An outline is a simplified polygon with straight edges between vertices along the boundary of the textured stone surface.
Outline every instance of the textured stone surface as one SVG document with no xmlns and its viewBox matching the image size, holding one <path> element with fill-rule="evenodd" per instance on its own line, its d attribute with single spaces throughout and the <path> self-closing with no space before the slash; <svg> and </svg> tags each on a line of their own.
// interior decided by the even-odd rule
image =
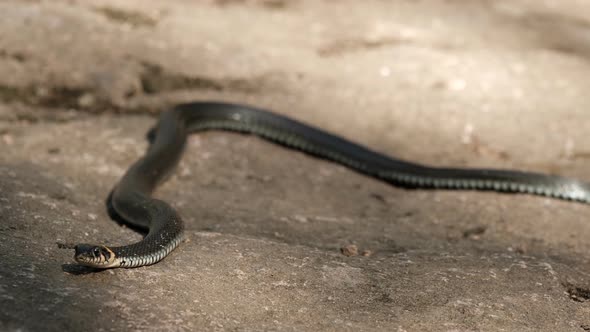
<svg viewBox="0 0 590 332">
<path fill-rule="evenodd" d="M 590 5 L 584 1 L 283 1 L 279 0 L 189 1 L 2 1 L 0 9 L 0 329 L 11 331 L 111 330 L 310 331 L 590 331 L 590 207 L 536 197 L 489 193 L 409 190 L 392 187 L 330 163 L 289 151 L 252 137 L 226 133 L 209 133 L 193 136 L 177 172 L 156 194 L 176 206 L 187 222 L 188 240 L 165 260 L 155 266 L 90 273 L 72 264 L 71 252 L 57 249 L 55 241 L 121 244 L 141 239 L 139 235 L 108 219 L 103 200 L 127 167 L 145 151 L 145 133 L 155 122 L 154 114 L 177 102 L 208 99 L 245 103 L 274 110 L 362 143 L 390 155 L 433 165 L 514 168 L 554 173 L 590 180 L 590 99 Z"/>
</svg>

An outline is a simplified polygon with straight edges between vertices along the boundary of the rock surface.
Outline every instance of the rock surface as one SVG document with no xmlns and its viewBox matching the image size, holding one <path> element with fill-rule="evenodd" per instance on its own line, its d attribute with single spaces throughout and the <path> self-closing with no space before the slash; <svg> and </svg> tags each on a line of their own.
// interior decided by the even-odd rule
<svg viewBox="0 0 590 332">
<path fill-rule="evenodd" d="M 590 207 L 537 197 L 463 191 L 432 191 L 399 189 L 335 165 L 246 136 L 216 132 L 194 135 L 175 175 L 156 194 L 177 207 L 187 223 L 188 239 L 163 262 L 149 267 L 89 272 L 73 264 L 70 251 L 56 249 L 56 241 L 125 244 L 142 237 L 108 219 L 103 201 L 124 171 L 146 149 L 145 133 L 154 123 L 156 113 L 180 101 L 217 100 L 251 104 L 286 114 L 400 158 L 441 166 L 512 168 L 559 174 L 590 180 L 590 99 L 590 3 L 576 0 L 424 1 L 288 1 L 284 0 L 134 1 L 30 1 L 1 1 L 0 7 L 0 330 L 5 331 L 227 331 L 590 331 Z"/>
</svg>

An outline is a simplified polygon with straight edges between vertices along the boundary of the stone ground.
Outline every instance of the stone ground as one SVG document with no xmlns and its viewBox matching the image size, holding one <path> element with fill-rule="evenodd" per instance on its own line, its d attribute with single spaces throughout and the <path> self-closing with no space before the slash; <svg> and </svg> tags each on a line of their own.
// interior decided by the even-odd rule
<svg viewBox="0 0 590 332">
<path fill-rule="evenodd" d="M 463 191 L 403 190 L 360 175 L 345 168 L 272 145 L 257 138 L 217 132 L 193 136 L 177 172 L 156 194 L 175 205 L 187 222 L 188 240 L 165 260 L 155 266 L 89 273 L 73 264 L 72 252 L 56 249 L 56 241 L 125 244 L 142 237 L 108 219 L 103 200 L 125 170 L 146 148 L 145 134 L 161 110 L 184 100 L 218 100 L 251 104 L 286 114 L 400 158 L 441 166 L 513 168 L 552 173 L 590 180 L 590 36 L 590 3 L 583 0 L 414 1 L 296 0 L 122 1 L 0 1 L 0 297 L 0 330 L 5 331 L 321 331 L 590 331 L 590 207 L 537 197 Z M 339 248 L 354 245 L 366 255 L 344 256 Z"/>
</svg>

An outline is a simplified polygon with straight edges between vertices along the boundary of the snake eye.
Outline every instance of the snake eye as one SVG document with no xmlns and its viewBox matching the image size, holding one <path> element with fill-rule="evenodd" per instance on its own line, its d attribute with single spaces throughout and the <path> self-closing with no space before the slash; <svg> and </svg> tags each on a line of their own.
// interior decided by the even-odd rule
<svg viewBox="0 0 590 332">
<path fill-rule="evenodd" d="M 99 247 L 95 247 L 92 251 L 93 256 L 98 257 L 101 255 L 101 251 Z"/>
</svg>

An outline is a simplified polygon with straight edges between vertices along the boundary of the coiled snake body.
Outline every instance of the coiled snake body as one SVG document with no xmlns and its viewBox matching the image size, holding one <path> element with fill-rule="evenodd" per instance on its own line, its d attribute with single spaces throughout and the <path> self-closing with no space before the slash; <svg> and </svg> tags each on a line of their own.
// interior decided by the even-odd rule
<svg viewBox="0 0 590 332">
<path fill-rule="evenodd" d="M 339 163 L 357 171 L 399 186 L 417 188 L 436 188 L 485 190 L 542 195 L 561 199 L 590 203 L 590 184 L 564 177 L 534 173 L 509 170 L 442 168 L 430 167 L 389 157 L 323 131 L 283 116 L 247 106 L 222 103 L 197 102 L 179 105 L 162 114 L 156 128 L 152 132 L 152 142 L 144 157 L 131 166 L 111 194 L 110 203 L 115 212 L 130 225 L 149 230 L 144 239 L 134 244 L 117 247 L 83 244 L 72 246 L 76 251 L 74 259 L 80 264 L 98 268 L 135 267 L 157 263 L 181 243 L 183 228 L 182 220 L 175 210 L 165 202 L 150 197 L 152 191 L 172 170 L 180 158 L 189 133 L 213 129 L 226 130 L 254 134 L 273 142 Z"/>
</svg>

